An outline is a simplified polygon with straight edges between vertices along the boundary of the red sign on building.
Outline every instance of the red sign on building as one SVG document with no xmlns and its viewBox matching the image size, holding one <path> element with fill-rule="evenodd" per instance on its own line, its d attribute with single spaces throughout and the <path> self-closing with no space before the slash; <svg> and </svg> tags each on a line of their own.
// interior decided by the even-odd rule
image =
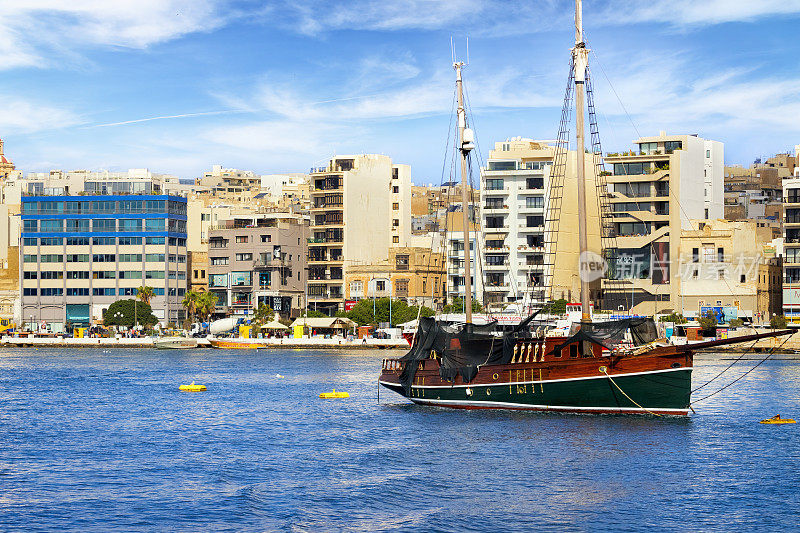
<svg viewBox="0 0 800 533">
<path fill-rule="evenodd" d="M 346 312 L 348 312 L 353 309 L 353 307 L 357 304 L 357 300 L 346 300 L 344 306 L 345 313 Z"/>
</svg>

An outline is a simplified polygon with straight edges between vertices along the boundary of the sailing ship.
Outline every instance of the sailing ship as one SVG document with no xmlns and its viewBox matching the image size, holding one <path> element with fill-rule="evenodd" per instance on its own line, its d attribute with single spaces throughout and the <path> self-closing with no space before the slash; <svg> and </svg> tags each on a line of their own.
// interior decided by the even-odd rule
<svg viewBox="0 0 800 533">
<path fill-rule="evenodd" d="M 658 337 L 654 318 L 635 317 L 600 322 L 591 320 L 589 282 L 580 275 L 581 319 L 573 325 L 568 336 L 555 336 L 553 330 L 536 321 L 536 312 L 509 331 L 498 334 L 497 323 L 473 324 L 469 246 L 464 246 L 465 321 L 460 324 L 440 322 L 432 318 L 421 318 L 410 351 L 400 359 L 384 359 L 379 384 L 419 404 L 466 409 L 518 409 L 580 413 L 607 413 L 687 416 L 691 408 L 691 380 L 694 351 L 701 349 L 791 334 L 792 330 L 782 330 L 686 345 L 673 345 Z M 578 272 L 592 267 L 586 263 L 593 256 L 588 252 L 587 201 L 584 160 L 586 156 L 584 116 L 585 88 L 588 70 L 588 52 L 583 37 L 581 0 L 576 0 L 575 23 L 575 45 L 572 51 L 571 83 L 575 93 L 579 244 L 581 253 Z M 467 126 L 462 87 L 462 63 L 456 61 L 457 119 L 462 184 L 467 182 L 467 159 L 474 147 L 474 134 Z M 468 187 L 462 186 L 464 242 L 469 242 Z"/>
</svg>

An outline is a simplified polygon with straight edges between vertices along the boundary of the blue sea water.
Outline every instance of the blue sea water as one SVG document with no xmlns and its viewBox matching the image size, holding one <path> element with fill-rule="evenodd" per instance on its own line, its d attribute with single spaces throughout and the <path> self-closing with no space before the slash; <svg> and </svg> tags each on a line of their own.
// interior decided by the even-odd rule
<svg viewBox="0 0 800 533">
<path fill-rule="evenodd" d="M 460 411 L 415 406 L 384 389 L 378 404 L 376 382 L 381 360 L 392 352 L 235 351 L 66 350 L 0 350 L 0 528 L 4 531 L 189 531 L 488 531 L 797 530 L 800 526 L 800 424 L 779 426 L 757 424 L 759 420 L 778 413 L 800 419 L 800 359 L 769 360 L 732 387 L 697 406 L 697 414 L 687 419 L 557 415 L 501 411 Z M 704 355 L 697 358 L 694 383 L 701 384 L 730 363 L 721 357 Z M 207 393 L 179 393 L 177 385 L 195 380 L 208 386 Z M 718 381 L 722 386 L 756 363 L 743 360 Z M 318 393 L 334 388 L 351 393 L 348 400 L 319 400 Z M 696 395 L 717 389 L 717 381 Z"/>
</svg>

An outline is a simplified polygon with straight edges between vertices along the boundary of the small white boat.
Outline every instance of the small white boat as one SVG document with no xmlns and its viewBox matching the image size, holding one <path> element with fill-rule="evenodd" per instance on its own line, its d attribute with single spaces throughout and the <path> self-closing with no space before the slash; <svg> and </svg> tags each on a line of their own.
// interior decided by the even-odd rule
<svg viewBox="0 0 800 533">
<path fill-rule="evenodd" d="M 159 337 L 154 342 L 154 347 L 158 349 L 187 349 L 196 348 L 198 345 L 197 339 L 189 337 Z"/>
</svg>

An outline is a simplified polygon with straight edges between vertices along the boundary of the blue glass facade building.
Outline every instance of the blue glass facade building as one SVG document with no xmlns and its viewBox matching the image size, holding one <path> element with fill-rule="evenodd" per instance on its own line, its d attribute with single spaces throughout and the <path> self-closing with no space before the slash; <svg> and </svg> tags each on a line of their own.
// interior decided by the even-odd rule
<svg viewBox="0 0 800 533">
<path fill-rule="evenodd" d="M 181 304 L 187 288 L 186 213 L 186 198 L 169 195 L 134 195 L 24 196 L 21 202 L 20 280 L 23 320 L 47 324 L 52 331 L 62 331 L 67 324 L 85 326 L 102 320 L 102 311 L 116 300 L 135 297 L 137 288 L 142 285 L 153 287 L 155 296 L 151 302 L 154 314 L 165 323 L 180 321 L 185 317 Z"/>
</svg>

